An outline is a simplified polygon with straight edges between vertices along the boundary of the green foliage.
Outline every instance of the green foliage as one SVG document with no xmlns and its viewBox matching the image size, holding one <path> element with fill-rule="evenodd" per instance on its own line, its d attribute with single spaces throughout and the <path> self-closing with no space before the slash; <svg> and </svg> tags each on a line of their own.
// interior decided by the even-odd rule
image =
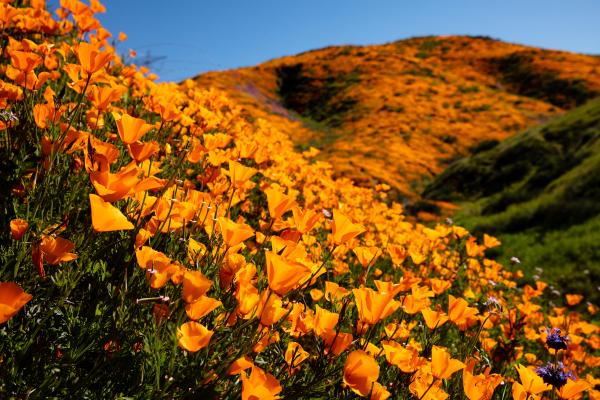
<svg viewBox="0 0 600 400">
<path fill-rule="evenodd" d="M 600 94 L 588 87 L 583 79 L 570 79 L 560 78 L 557 72 L 536 67 L 533 62 L 533 56 L 525 52 L 521 52 L 490 60 L 491 66 L 510 90 L 517 94 L 547 101 L 559 107 L 569 108 L 580 105 Z"/>
<path fill-rule="evenodd" d="M 506 263 L 511 256 L 518 256 L 531 273 L 535 267 L 543 267 L 546 272 L 544 278 L 559 285 L 562 291 L 587 293 L 589 299 L 599 299 L 597 289 L 589 285 L 590 279 L 597 279 L 600 274 L 600 258 L 598 248 L 600 237 L 598 229 L 600 206 L 600 98 L 553 120 L 500 143 L 483 143 L 473 149 L 474 155 L 457 161 L 435 179 L 425 190 L 424 197 L 461 202 L 461 210 L 455 219 L 459 223 L 479 234 L 485 232 L 497 235 L 503 242 L 500 259 Z"/>
<path fill-rule="evenodd" d="M 333 75 L 328 75 L 324 78 L 317 78 L 300 62 L 299 64 L 281 66 L 276 70 L 278 82 L 278 94 L 281 98 L 285 107 L 294 111 L 302 116 L 313 120 L 329 127 L 336 127 L 341 125 L 346 115 L 353 110 L 358 101 L 347 94 L 347 90 L 352 86 L 360 82 L 360 75 L 358 70 L 343 74 Z"/>
</svg>

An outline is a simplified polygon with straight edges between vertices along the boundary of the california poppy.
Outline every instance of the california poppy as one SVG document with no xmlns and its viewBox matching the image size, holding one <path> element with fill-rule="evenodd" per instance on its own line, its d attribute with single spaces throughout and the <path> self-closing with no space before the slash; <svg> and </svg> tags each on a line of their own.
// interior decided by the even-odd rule
<svg viewBox="0 0 600 400">
<path fill-rule="evenodd" d="M 198 322 L 190 321 L 180 326 L 177 330 L 179 347 L 191 352 L 196 352 L 208 345 L 213 334 L 213 332 Z"/>
<path fill-rule="evenodd" d="M 257 170 L 253 168 L 247 167 L 235 161 L 229 161 L 229 169 L 228 174 L 230 178 L 232 186 L 236 188 L 242 188 L 250 179 L 253 176 L 257 173 Z"/>
<path fill-rule="evenodd" d="M 71 252 L 75 246 L 71 241 L 58 237 L 43 235 L 41 239 L 37 241 L 35 241 L 32 247 L 32 257 L 34 265 L 37 267 L 40 277 L 44 277 L 45 273 L 43 265 L 45 263 L 53 265 L 74 260 L 78 257 L 76 254 Z"/>
<path fill-rule="evenodd" d="M 280 218 L 296 204 L 295 200 L 292 196 L 283 194 L 282 192 L 273 188 L 269 188 L 263 191 L 267 197 L 269 213 L 272 219 L 275 220 Z"/>
<path fill-rule="evenodd" d="M 115 118 L 119 135 L 124 144 L 131 144 L 136 142 L 154 127 L 153 125 L 147 124 L 145 120 L 133 117 L 128 114 L 124 114 L 120 115 L 112 113 Z"/>
<path fill-rule="evenodd" d="M 288 366 L 288 369 L 291 374 L 297 369 L 300 363 L 301 363 L 309 357 L 309 353 L 304 350 L 301 345 L 296 342 L 289 342 L 284 357 L 285 361 Z"/>
<path fill-rule="evenodd" d="M 232 363 L 229 368 L 227 372 L 228 375 L 235 375 L 239 374 L 248 369 L 254 366 L 254 364 L 250 358 L 246 355 L 239 358 Z"/>
<path fill-rule="evenodd" d="M 373 385 L 379 376 L 379 366 L 375 359 L 364 351 L 362 350 L 355 350 L 349 354 L 344 365 L 344 369 L 343 380 L 346 385 L 356 393 L 362 396 L 367 396 L 372 389 Z"/>
<path fill-rule="evenodd" d="M 134 225 L 128 220 L 126 216 L 122 214 L 120 210 L 103 200 L 101 197 L 94 194 L 90 194 L 89 197 L 91 207 L 92 223 L 93 229 L 98 232 L 104 232 L 120 230 L 129 230 L 134 229 Z"/>
<path fill-rule="evenodd" d="M 591 388 L 593 386 L 586 381 L 582 379 L 573 380 L 569 379 L 565 385 L 558 390 L 558 394 L 561 399 L 576 399 L 580 397 L 583 392 Z"/>
<path fill-rule="evenodd" d="M 464 368 L 465 364 L 458 360 L 450 358 L 450 355 L 445 348 L 437 346 L 433 346 L 432 349 L 431 371 L 433 376 L 439 379 L 447 379 L 459 370 Z"/>
<path fill-rule="evenodd" d="M 225 217 L 218 217 L 218 225 L 224 242 L 226 246 L 231 247 L 236 246 L 254 235 L 254 230 L 249 226 L 245 224 L 240 224 L 236 223 Z"/>
<path fill-rule="evenodd" d="M 14 219 L 10 221 L 10 225 L 11 235 L 14 240 L 19 240 L 23 237 L 27 230 L 29 226 L 28 222 L 26 220 L 20 219 Z"/>
<path fill-rule="evenodd" d="M 311 270 L 302 264 L 294 261 L 290 261 L 279 255 L 270 251 L 266 251 L 266 265 L 269 287 L 275 292 L 280 295 L 284 295 L 297 286 L 302 279 L 310 275 Z"/>
<path fill-rule="evenodd" d="M 343 214 L 338 210 L 334 210 L 333 215 L 332 232 L 333 236 L 333 240 L 335 244 L 342 244 L 346 243 L 357 236 L 364 232 L 365 228 L 359 224 L 354 224 L 347 216 Z"/>
<path fill-rule="evenodd" d="M 263 370 L 256 366 L 252 366 L 251 372 L 249 378 L 244 371 L 241 376 L 242 378 L 242 400 L 248 400 L 265 399 L 265 400 L 278 398 L 278 394 L 281 392 L 282 388 L 278 380 L 272 375 L 263 371 Z"/>
<path fill-rule="evenodd" d="M 306 210 L 302 211 L 299 207 L 293 207 L 292 210 L 296 230 L 304 234 L 309 232 L 313 228 L 320 218 L 319 214 L 312 210 Z"/>
<path fill-rule="evenodd" d="M 186 304 L 185 309 L 187 314 L 189 318 L 196 321 L 198 320 L 212 311 L 222 305 L 221 301 L 202 295 L 195 302 Z"/>
<path fill-rule="evenodd" d="M 406 347 L 394 341 L 382 341 L 382 345 L 386 359 L 391 364 L 395 365 L 402 371 L 406 373 L 412 373 L 424 365 L 426 360 L 423 358 L 419 357 L 419 352 L 413 347 Z"/>
<path fill-rule="evenodd" d="M 512 388 L 513 398 L 517 400 L 525 399 L 532 395 L 538 395 L 543 392 L 551 390 L 552 387 L 544 382 L 542 378 L 536 374 L 533 370 L 519 364 L 516 367 L 519 376 L 520 382 L 514 382 Z"/>
<path fill-rule="evenodd" d="M 33 296 L 23 291 L 20 286 L 13 282 L 0 282 L 0 324 L 5 322 L 17 314 L 20 309 L 28 302 L 32 299 Z"/>
<path fill-rule="evenodd" d="M 314 331 L 317 336 L 323 336 L 324 334 L 334 332 L 334 328 L 337 324 L 339 319 L 339 314 L 332 312 L 322 308 L 318 305 L 316 305 L 316 310 L 313 322 L 314 326 Z"/>
<path fill-rule="evenodd" d="M 361 288 L 359 289 L 353 289 L 355 300 L 359 315 L 359 320 L 367 324 L 373 325 L 381 320 L 386 318 L 400 307 L 400 303 L 393 299 L 393 293 L 380 293 L 368 288 Z"/>
<path fill-rule="evenodd" d="M 475 359 L 470 359 L 467 365 L 463 372 L 463 386 L 465 394 L 469 400 L 489 400 L 492 398 L 495 388 L 502 382 L 503 378 L 501 375 L 495 374 L 489 374 L 490 370 L 489 366 L 483 374 L 474 375 L 473 371 L 476 361 Z"/>
<path fill-rule="evenodd" d="M 183 289 L 182 296 L 183 300 L 187 303 L 193 303 L 201 299 L 201 297 L 208 291 L 212 284 L 212 281 L 207 278 L 201 271 L 191 270 L 187 270 L 184 272 L 183 283 Z"/>
<path fill-rule="evenodd" d="M 86 77 L 93 74 L 101 69 L 109 63 L 113 59 L 113 54 L 106 51 L 100 51 L 96 45 L 84 42 L 80 42 L 76 49 L 77 56 L 80 62 L 82 75 Z"/>
<path fill-rule="evenodd" d="M 479 314 L 477 308 L 471 307 L 468 306 L 468 302 L 462 298 L 456 298 L 449 294 L 448 316 L 449 320 L 455 323 L 461 330 L 465 329 L 476 321 L 475 315 Z"/>
<path fill-rule="evenodd" d="M 447 322 L 448 318 L 446 314 L 442 311 L 438 309 L 434 311 L 429 308 L 424 308 L 421 312 L 424 318 L 426 324 L 429 329 L 433 330 Z"/>
</svg>

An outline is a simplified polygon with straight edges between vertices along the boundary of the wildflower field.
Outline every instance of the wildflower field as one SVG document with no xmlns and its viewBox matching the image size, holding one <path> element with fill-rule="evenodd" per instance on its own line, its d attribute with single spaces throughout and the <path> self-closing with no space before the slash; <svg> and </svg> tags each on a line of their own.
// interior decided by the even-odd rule
<svg viewBox="0 0 600 400">
<path fill-rule="evenodd" d="M 0 394 L 0 398 L 105 398 L 380 399 L 599 399 L 600 336 L 596 306 L 575 292 L 550 299 L 547 283 L 524 284 L 517 258 L 507 266 L 486 257 L 486 251 L 502 244 L 492 236 L 476 237 L 460 226 L 409 222 L 383 183 L 372 188 L 355 186 L 351 180 L 333 177 L 333 166 L 317 158 L 317 148 L 298 153 L 289 134 L 262 118 L 256 118 L 216 89 L 201 89 L 192 81 L 156 84 L 156 76 L 121 57 L 114 48 L 126 35 L 111 36 L 93 15 L 107 10 L 97 1 L 61 0 L 59 10 L 47 10 L 43 0 L 0 1 L 1 46 L 0 63 L 0 194 Z"/>
</svg>

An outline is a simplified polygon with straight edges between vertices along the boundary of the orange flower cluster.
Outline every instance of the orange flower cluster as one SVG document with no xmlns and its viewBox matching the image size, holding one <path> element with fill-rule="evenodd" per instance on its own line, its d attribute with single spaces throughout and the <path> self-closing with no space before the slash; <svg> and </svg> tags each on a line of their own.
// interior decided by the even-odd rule
<svg viewBox="0 0 600 400">
<path fill-rule="evenodd" d="M 572 338 L 560 359 L 584 384 L 565 386 L 556 393 L 563 398 L 600 397 L 592 371 L 600 366 L 600 328 L 589 322 L 597 307 L 575 308 L 582 299 L 570 294 L 564 307 L 548 307 L 542 302 L 546 284 L 518 286 L 519 271 L 512 271 L 486 257 L 486 250 L 500 243 L 489 235 L 481 242 L 461 227 L 438 224 L 430 227 L 406 221 L 399 204 L 382 202 L 376 190 L 356 186 L 346 178 L 335 179 L 331 164 L 314 160 L 314 152 L 297 153 L 287 132 L 265 119 L 248 118 L 246 111 L 220 91 L 199 89 L 193 80 L 180 84 L 157 84 L 147 70 L 123 63 L 107 40 L 109 35 L 92 16 L 104 8 L 96 1 L 63 0 L 55 22 L 39 1 L 31 1 L 28 8 L 0 2 L 0 23 L 6 34 L 32 34 L 23 40 L 11 37 L 3 52 L 1 90 L 8 95 L 0 106 L 4 112 L 19 109 L 25 97 L 40 102 L 31 106 L 32 120 L 40 133 L 38 177 L 52 176 L 60 159 L 73 165 L 70 174 L 84 177 L 85 189 L 77 209 L 87 223 L 80 233 L 65 221 L 29 221 L 26 212 L 9 223 L 13 246 L 31 246 L 33 264 L 44 278 L 44 263 L 56 265 L 88 257 L 80 239 L 111 236 L 127 246 L 154 297 L 138 300 L 132 307 L 151 301 L 156 324 L 178 324 L 163 340 L 179 344 L 181 357 L 197 357 L 219 351 L 206 370 L 196 370 L 204 385 L 215 385 L 224 393 L 240 393 L 243 399 L 277 398 L 305 378 L 313 382 L 302 390 L 326 386 L 375 400 L 392 396 L 442 400 L 451 395 L 472 400 L 490 399 L 502 384 L 511 382 L 515 398 L 530 398 L 548 390 L 522 363 L 541 366 L 540 350 L 545 342 L 543 326 L 561 327 Z M 0 323 L 15 324 L 27 316 L 18 311 L 37 296 L 32 286 L 28 295 L 15 282 L 0 283 Z M 493 138 L 506 136 L 500 126 L 526 123 L 523 115 L 499 107 L 500 122 L 492 126 Z M 523 112 L 550 112 L 548 106 L 530 100 L 521 105 Z M 416 156 L 416 140 L 395 155 L 410 163 Z M 59 90 L 72 91 L 77 101 L 68 104 L 55 98 Z M 456 85 L 466 82 L 458 66 L 446 79 Z M 455 86 L 439 86 L 440 98 L 455 96 Z M 25 191 L 41 183 L 26 174 L 22 178 Z M 417 96 L 418 81 L 405 99 L 426 106 Z M 410 46 L 399 57 L 404 63 L 415 60 Z M 169 299 L 163 293 L 175 287 L 181 298 Z M 468 132 L 478 121 L 460 124 L 459 132 Z M 479 133 L 471 133 L 460 146 L 471 144 Z M 75 31 L 75 44 L 59 38 Z M 489 97 L 492 89 L 484 89 L 475 103 Z M 369 123 L 366 119 L 353 122 L 356 130 Z M 367 57 L 376 57 L 379 49 L 367 49 Z M 50 31 L 55 42 L 38 33 Z M 7 122 L 1 130 L 11 133 L 12 126 Z M 376 117 L 389 128 L 393 121 Z M 365 104 L 380 101 L 373 95 Z M 385 82 L 389 77 L 373 75 Z M 116 352 L 128 350 L 108 346 Z M 372 84 L 373 93 L 382 87 Z"/>
</svg>

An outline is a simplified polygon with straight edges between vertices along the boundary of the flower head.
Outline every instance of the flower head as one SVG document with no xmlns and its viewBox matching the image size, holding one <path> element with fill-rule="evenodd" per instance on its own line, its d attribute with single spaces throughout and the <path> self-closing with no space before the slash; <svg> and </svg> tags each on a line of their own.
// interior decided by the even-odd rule
<svg viewBox="0 0 600 400">
<path fill-rule="evenodd" d="M 535 371 L 539 377 L 540 376 L 543 379 L 544 383 L 551 385 L 558 389 L 559 389 L 567 383 L 567 379 L 570 378 L 574 380 L 575 378 L 571 371 L 565 372 L 563 363 L 559 361 L 557 365 L 548 362 L 546 366 L 538 367 Z"/>
<path fill-rule="evenodd" d="M 567 342 L 571 339 L 569 339 L 568 335 L 561 336 L 561 330 L 558 328 L 553 328 L 551 329 L 547 329 L 543 330 L 548 334 L 546 341 L 546 343 L 550 349 L 551 348 L 555 350 L 562 350 L 560 349 L 567 350 Z"/>
</svg>

